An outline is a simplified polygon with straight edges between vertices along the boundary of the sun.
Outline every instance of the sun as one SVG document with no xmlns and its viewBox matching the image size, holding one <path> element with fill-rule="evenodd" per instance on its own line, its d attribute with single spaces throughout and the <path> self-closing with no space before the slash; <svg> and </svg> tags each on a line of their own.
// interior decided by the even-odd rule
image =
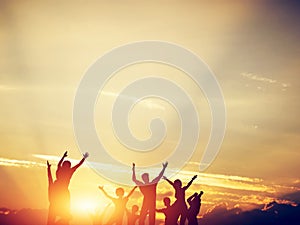
<svg viewBox="0 0 300 225">
<path fill-rule="evenodd" d="M 91 213 L 91 214 L 95 213 L 96 209 L 99 207 L 99 203 L 92 199 L 85 199 L 81 200 L 76 200 L 78 201 L 74 202 L 73 207 L 72 207 L 75 212 L 76 210 L 76 213 Z"/>
</svg>

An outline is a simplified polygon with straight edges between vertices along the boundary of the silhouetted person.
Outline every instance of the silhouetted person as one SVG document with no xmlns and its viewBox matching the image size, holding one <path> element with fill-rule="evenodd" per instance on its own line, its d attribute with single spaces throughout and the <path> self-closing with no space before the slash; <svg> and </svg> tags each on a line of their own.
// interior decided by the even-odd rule
<svg viewBox="0 0 300 225">
<path fill-rule="evenodd" d="M 124 189 L 122 188 L 117 188 L 116 190 L 116 194 L 118 198 L 113 197 L 107 194 L 103 187 L 99 185 L 99 189 L 103 192 L 105 196 L 112 200 L 113 204 L 114 202 L 115 209 L 113 214 L 109 220 L 107 224 L 111 224 L 122 225 L 123 219 L 124 214 L 126 210 L 126 205 L 128 201 L 130 196 L 132 195 L 134 191 L 137 187 L 135 186 L 126 197 L 122 197 L 124 196 Z"/>
<path fill-rule="evenodd" d="M 138 220 L 140 215 L 138 213 L 139 207 L 137 205 L 133 205 L 130 213 L 128 210 L 126 210 L 127 214 L 127 225 L 136 225 L 136 221 Z"/>
<path fill-rule="evenodd" d="M 200 211 L 201 203 L 201 196 L 203 195 L 203 191 L 202 190 L 199 194 L 196 192 L 191 196 L 187 199 L 187 201 L 190 206 L 187 213 L 188 225 L 198 225 L 197 216 Z"/>
<path fill-rule="evenodd" d="M 47 167 L 48 185 L 48 196 L 49 204 L 48 217 L 47 224 L 50 225 L 54 224 L 55 219 L 55 215 L 53 207 L 54 207 L 53 190 L 53 179 L 51 171 L 51 165 L 47 160 Z"/>
<path fill-rule="evenodd" d="M 177 211 L 175 207 L 170 204 L 171 202 L 169 197 L 165 197 L 163 200 L 166 207 L 161 209 L 156 209 L 156 212 L 159 212 L 164 213 L 165 217 L 165 225 L 176 225 L 177 223 L 178 216 L 176 215 L 179 213 L 175 211 Z"/>
<path fill-rule="evenodd" d="M 80 167 L 88 156 L 88 152 L 84 154 L 83 157 L 79 163 L 72 168 L 70 161 L 64 161 L 65 157 L 67 157 L 67 150 L 60 160 L 57 167 L 56 174 L 56 179 L 54 182 L 51 173 L 50 165 L 51 164 L 47 163 L 48 167 L 48 171 L 49 193 L 49 197 L 50 205 L 48 215 L 48 225 L 54 224 L 57 216 L 60 217 L 60 223 L 67 224 L 71 217 L 70 212 L 70 193 L 68 187 L 73 174 L 79 166 Z"/>
<path fill-rule="evenodd" d="M 135 165 L 133 162 L 133 166 L 132 171 L 133 169 L 132 179 L 139 188 L 144 197 L 140 214 L 139 223 L 139 225 L 144 225 L 147 214 L 149 214 L 149 225 L 154 225 L 155 223 L 155 219 L 156 199 L 156 190 L 157 184 L 162 177 L 166 168 L 168 164 L 168 162 L 162 164 L 163 167 L 159 175 L 150 182 L 149 179 L 149 174 L 147 173 L 142 174 L 142 181 L 137 180 L 135 170 Z"/>
<path fill-rule="evenodd" d="M 195 175 L 186 186 L 182 187 L 182 183 L 181 180 L 177 179 L 173 182 L 168 179 L 169 178 L 164 177 L 164 178 L 168 183 L 172 185 L 175 190 L 175 196 L 176 200 L 174 204 L 173 205 L 179 212 L 178 218 L 180 215 L 180 225 L 184 225 L 185 223 L 186 218 L 187 214 L 187 207 L 185 199 L 185 191 L 189 188 L 192 183 L 197 177 L 197 175 Z"/>
</svg>

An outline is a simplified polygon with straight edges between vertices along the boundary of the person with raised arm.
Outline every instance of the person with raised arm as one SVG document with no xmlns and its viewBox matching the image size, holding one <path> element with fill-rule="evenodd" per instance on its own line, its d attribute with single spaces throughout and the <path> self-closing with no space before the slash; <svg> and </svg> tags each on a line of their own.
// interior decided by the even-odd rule
<svg viewBox="0 0 300 225">
<path fill-rule="evenodd" d="M 187 201 L 190 206 L 187 213 L 188 225 L 198 225 L 197 216 L 199 214 L 201 205 L 201 196 L 202 196 L 204 192 L 202 190 L 199 194 L 196 192 L 191 196 L 187 199 Z"/>
<path fill-rule="evenodd" d="M 70 210 L 70 193 L 68 187 L 73 174 L 83 163 L 89 155 L 87 152 L 83 155 L 83 157 L 78 164 L 71 168 L 71 162 L 67 160 L 63 160 L 67 157 L 67 150 L 63 155 L 58 164 L 56 172 L 56 180 L 53 182 L 49 161 L 48 163 L 47 161 L 48 180 L 49 185 L 48 190 L 49 191 L 48 196 L 50 204 L 49 209 L 48 216 L 48 220 L 47 224 L 50 225 L 55 224 L 56 217 L 60 217 L 60 221 L 63 221 L 63 224 L 68 224 L 71 217 Z"/>
<path fill-rule="evenodd" d="M 156 212 L 164 213 L 165 217 L 165 225 L 176 225 L 177 223 L 177 218 L 178 220 L 176 209 L 172 204 L 171 206 L 171 201 L 169 197 L 165 197 L 163 200 L 164 204 L 166 207 L 161 209 L 156 209 Z"/>
<path fill-rule="evenodd" d="M 143 200 L 139 221 L 139 225 L 144 225 L 147 214 L 149 215 L 149 225 L 155 225 L 155 220 L 156 198 L 156 188 L 158 183 L 163 176 L 163 175 L 168 164 L 168 162 L 166 162 L 162 164 L 162 169 L 158 176 L 151 181 L 149 179 L 149 174 L 144 172 L 141 176 L 143 181 L 138 180 L 136 177 L 135 167 L 135 163 L 133 163 L 132 172 L 132 179 L 134 183 L 138 186 L 140 190 L 143 195 Z"/>
<path fill-rule="evenodd" d="M 107 198 L 111 199 L 114 204 L 115 208 L 113 213 L 107 224 L 108 225 L 114 224 L 118 225 L 122 225 L 124 213 L 126 212 L 126 205 L 129 199 L 129 198 L 133 193 L 137 187 L 137 186 L 134 187 L 126 197 L 124 197 L 124 189 L 122 188 L 117 188 L 116 191 L 116 195 L 118 198 L 113 197 L 107 194 L 108 193 L 104 190 L 103 186 L 99 186 L 99 188 Z"/>
<path fill-rule="evenodd" d="M 67 153 L 69 153 L 66 151 L 60 160 L 57 166 L 56 175 L 56 181 L 60 183 L 61 185 L 65 185 L 68 188 L 70 181 L 74 172 L 82 165 L 85 160 L 89 155 L 87 152 L 84 155 L 83 153 L 83 157 L 78 164 L 77 164 L 73 167 L 71 167 L 71 162 L 67 160 L 63 160 L 67 157 Z"/>
<path fill-rule="evenodd" d="M 173 182 L 171 181 L 166 177 L 164 175 L 163 179 L 164 179 L 171 185 L 172 185 L 175 191 L 175 196 L 176 200 L 174 204 L 173 204 L 176 209 L 177 209 L 179 213 L 177 219 L 180 215 L 180 225 L 184 225 L 185 223 L 186 218 L 187 214 L 187 205 L 185 199 L 185 191 L 190 187 L 193 182 L 197 177 L 197 175 L 195 175 L 189 182 L 186 186 L 182 187 L 182 183 L 180 179 L 177 179 Z"/>
</svg>

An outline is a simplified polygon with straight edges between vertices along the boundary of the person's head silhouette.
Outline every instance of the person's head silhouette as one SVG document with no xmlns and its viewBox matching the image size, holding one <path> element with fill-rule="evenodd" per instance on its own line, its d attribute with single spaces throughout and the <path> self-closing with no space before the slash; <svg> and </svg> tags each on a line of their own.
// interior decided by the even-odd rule
<svg viewBox="0 0 300 225">
<path fill-rule="evenodd" d="M 137 211 L 138 213 L 139 207 L 137 205 L 133 205 L 132 208 L 132 212 L 134 215 Z"/>
<path fill-rule="evenodd" d="M 146 183 L 149 183 L 149 174 L 147 173 L 143 173 L 141 176 L 143 181 Z"/>
<path fill-rule="evenodd" d="M 165 206 L 169 207 L 171 202 L 169 197 L 165 197 L 163 200 L 163 201 L 165 205 Z"/>
<path fill-rule="evenodd" d="M 67 160 L 63 162 L 62 166 L 64 169 L 68 169 L 71 168 L 71 162 Z"/>
<path fill-rule="evenodd" d="M 182 187 L 182 183 L 181 180 L 177 179 L 174 181 L 174 186 L 178 188 L 181 188 Z"/>
<path fill-rule="evenodd" d="M 124 189 L 122 188 L 117 188 L 116 191 L 116 195 L 119 197 L 123 197 L 124 195 Z"/>
</svg>

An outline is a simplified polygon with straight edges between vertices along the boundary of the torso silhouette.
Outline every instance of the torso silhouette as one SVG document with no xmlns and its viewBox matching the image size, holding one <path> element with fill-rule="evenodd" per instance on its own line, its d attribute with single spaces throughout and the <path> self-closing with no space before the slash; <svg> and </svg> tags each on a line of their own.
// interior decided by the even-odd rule
<svg viewBox="0 0 300 225">
<path fill-rule="evenodd" d="M 139 216 L 139 215 L 128 212 L 127 215 L 128 220 L 127 225 L 135 225 L 137 220 L 138 220 Z"/>
<path fill-rule="evenodd" d="M 126 197 L 122 198 L 116 198 L 112 199 L 113 202 L 115 206 L 114 214 L 119 216 L 123 216 L 124 213 L 126 209 L 126 205 L 128 201 L 128 198 Z"/>
<path fill-rule="evenodd" d="M 186 203 L 185 202 L 185 188 L 176 188 L 175 191 L 175 197 L 177 200 L 178 201 Z"/>
<path fill-rule="evenodd" d="M 160 210 L 160 211 L 164 213 L 165 217 L 165 225 L 173 225 L 177 224 L 177 217 L 176 212 L 174 208 L 175 207 L 170 206 L 165 208 L 164 208 Z"/>
<path fill-rule="evenodd" d="M 59 167 L 56 172 L 56 175 L 57 181 L 60 185 L 65 187 L 68 188 L 70 181 L 72 176 L 75 171 L 74 169 L 70 168 Z"/>
<path fill-rule="evenodd" d="M 154 204 L 155 206 L 156 194 L 156 189 L 157 183 L 152 183 L 154 184 L 151 184 L 140 186 L 139 187 L 140 190 L 144 196 L 144 200 L 146 204 Z"/>
</svg>

